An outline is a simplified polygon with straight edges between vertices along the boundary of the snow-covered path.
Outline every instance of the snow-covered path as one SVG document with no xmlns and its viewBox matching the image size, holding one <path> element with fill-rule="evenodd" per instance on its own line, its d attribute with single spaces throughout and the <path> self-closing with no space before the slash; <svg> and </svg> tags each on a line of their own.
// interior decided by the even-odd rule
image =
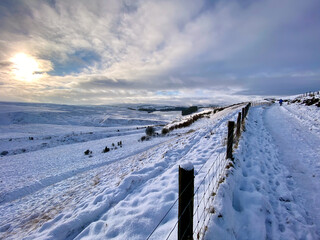
<svg viewBox="0 0 320 240">
<path fill-rule="evenodd" d="M 320 139 L 317 122 L 315 118 L 319 118 L 319 109 L 302 107 L 305 115 L 301 114 L 300 105 L 286 105 L 281 107 L 275 104 L 270 106 L 251 107 L 246 124 L 246 130 L 243 134 L 240 145 L 235 154 L 236 165 L 226 182 L 221 185 L 215 200 L 215 206 L 216 212 L 209 226 L 209 230 L 206 235 L 206 239 L 313 239 L 320 239 L 320 148 Z"/>
<path fill-rule="evenodd" d="M 273 106 L 266 111 L 265 118 L 266 125 L 272 134 L 273 137 L 276 144 L 279 148 L 279 161 L 286 166 L 292 178 L 292 182 L 288 181 L 288 188 L 292 193 L 294 201 L 300 208 L 301 213 L 308 225 L 312 226 L 310 230 L 312 233 L 314 230 L 320 239 L 320 155 L 320 136 L 311 132 L 312 126 L 310 123 L 305 124 L 295 118 L 295 114 L 289 114 L 288 110 L 284 107 Z"/>
</svg>

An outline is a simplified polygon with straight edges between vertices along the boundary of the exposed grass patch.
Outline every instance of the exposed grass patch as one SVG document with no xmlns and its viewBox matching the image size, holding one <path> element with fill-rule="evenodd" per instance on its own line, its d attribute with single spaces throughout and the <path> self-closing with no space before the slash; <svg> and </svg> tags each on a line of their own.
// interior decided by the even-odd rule
<svg viewBox="0 0 320 240">
<path fill-rule="evenodd" d="M 234 168 L 234 166 L 232 162 L 229 162 L 227 166 L 226 165 L 226 169 Z"/>
<path fill-rule="evenodd" d="M 100 182 L 100 177 L 97 175 L 96 175 L 93 180 L 93 186 L 95 186 L 99 184 Z"/>
</svg>

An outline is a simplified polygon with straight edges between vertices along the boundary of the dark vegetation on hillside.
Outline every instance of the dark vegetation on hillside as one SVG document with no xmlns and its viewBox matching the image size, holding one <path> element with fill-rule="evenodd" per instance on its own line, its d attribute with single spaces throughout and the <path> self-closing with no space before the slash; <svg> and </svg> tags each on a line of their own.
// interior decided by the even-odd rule
<svg viewBox="0 0 320 240">
<path fill-rule="evenodd" d="M 308 106 L 315 105 L 318 107 L 320 107 L 320 102 L 319 98 L 316 98 L 314 97 L 310 99 L 300 100 L 301 99 L 296 99 L 290 102 L 293 103 L 300 103 Z"/>
<path fill-rule="evenodd" d="M 196 106 L 192 106 L 186 109 L 182 110 L 182 116 L 189 115 L 198 111 L 198 107 Z"/>
<path fill-rule="evenodd" d="M 196 121 L 204 117 L 212 114 L 223 110 L 226 108 L 221 107 L 223 108 L 217 108 L 212 111 L 201 113 L 195 114 L 191 116 L 187 119 L 181 122 L 174 124 L 169 127 L 164 127 L 162 130 L 162 134 L 164 134 L 164 135 L 175 129 L 178 129 L 187 127 L 194 123 Z"/>
<path fill-rule="evenodd" d="M 150 140 L 152 138 L 150 137 L 155 137 L 160 135 L 157 133 L 155 128 L 153 127 L 155 126 L 148 126 L 145 131 L 146 135 L 141 137 L 140 140 L 137 140 L 141 142 Z"/>
<path fill-rule="evenodd" d="M 302 96 L 299 97 L 293 100 L 285 100 L 289 103 L 299 103 L 307 106 L 311 106 L 313 105 L 319 107 L 320 107 L 320 92 L 314 92 L 310 93 L 307 93 Z"/>
<path fill-rule="evenodd" d="M 143 107 L 133 108 L 129 108 L 127 109 L 133 110 L 144 111 L 150 113 L 154 112 L 155 111 L 167 112 L 174 111 L 182 111 L 188 108 L 186 107 L 170 107 L 164 106 L 166 107 L 161 107 L 157 108 L 153 107 L 149 106 L 151 107 Z"/>
<path fill-rule="evenodd" d="M 117 150 L 119 146 L 121 149 L 123 145 L 122 146 L 122 141 L 118 141 L 120 142 L 117 142 L 117 147 L 114 142 L 113 144 L 112 142 L 112 146 L 110 149 L 107 145 L 102 151 L 102 153 L 107 153 L 111 151 L 112 150 Z M 86 155 L 90 157 L 92 157 L 93 153 L 90 149 L 87 149 L 84 153 L 84 155 Z"/>
<path fill-rule="evenodd" d="M 157 111 L 163 112 L 180 111 L 182 112 L 182 116 L 184 113 L 196 108 L 196 110 L 187 114 L 184 115 L 186 115 L 196 112 L 198 109 L 211 107 L 214 108 L 218 106 L 216 105 L 210 105 L 205 107 L 203 106 L 194 106 L 190 107 L 174 106 L 160 106 L 156 107 L 152 106 L 148 106 L 132 107 L 128 107 L 128 109 L 133 110 L 144 111 L 150 113 Z"/>
<path fill-rule="evenodd" d="M 205 117 L 209 118 L 211 114 L 214 114 L 225 109 L 229 107 L 231 107 L 244 104 L 245 103 L 236 103 L 238 104 L 233 104 L 226 107 L 215 107 L 212 111 L 208 111 L 197 113 L 195 113 L 187 117 L 185 120 L 178 122 L 170 124 L 167 126 L 163 127 L 161 134 L 157 133 L 155 130 L 154 126 L 148 126 L 145 131 L 146 135 L 141 137 L 138 141 L 141 142 L 150 140 L 153 137 L 158 137 L 162 135 L 162 136 L 167 134 L 175 129 L 178 129 L 188 127 L 198 120 Z M 189 107 L 190 111 L 197 111 L 199 107 Z"/>
<path fill-rule="evenodd" d="M 226 107 L 219 107 L 214 109 L 214 110 L 206 112 L 196 113 L 190 116 L 185 120 L 181 122 L 179 122 L 170 126 L 164 127 L 162 130 L 162 134 L 164 135 L 175 129 L 178 129 L 187 127 L 194 123 L 196 121 L 202 118 L 207 116 L 207 117 L 212 114 L 214 114 L 225 109 L 229 107 L 231 107 L 244 104 L 245 103 L 235 103 L 237 104 L 233 104 Z"/>
<path fill-rule="evenodd" d="M 147 127 L 145 132 L 147 136 L 151 136 L 155 134 L 155 128 L 151 126 L 149 126 Z"/>
</svg>

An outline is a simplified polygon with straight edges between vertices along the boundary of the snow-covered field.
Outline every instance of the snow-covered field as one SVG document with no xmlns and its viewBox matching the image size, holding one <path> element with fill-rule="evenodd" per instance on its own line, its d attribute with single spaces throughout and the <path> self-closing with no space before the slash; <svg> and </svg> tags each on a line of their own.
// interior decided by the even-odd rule
<svg viewBox="0 0 320 240">
<path fill-rule="evenodd" d="M 177 129 L 164 136 L 153 137 L 148 141 L 137 141 L 144 135 L 146 125 L 154 125 L 159 133 L 161 126 L 181 119 L 178 112 L 159 112 L 149 113 L 132 110 L 122 107 L 80 107 L 44 104 L 0 103 L 0 239 L 148 239 L 166 239 L 172 229 L 169 239 L 177 239 L 175 224 L 177 220 L 178 166 L 190 161 L 195 167 L 195 186 L 198 186 L 207 172 L 217 159 L 222 160 L 226 149 L 227 120 L 235 120 L 243 105 L 234 106 L 200 119 L 187 128 Z M 221 185 L 211 206 L 207 206 L 211 219 L 207 225 L 205 239 L 319 239 L 320 219 L 319 211 L 320 201 L 320 144 L 319 107 L 294 104 L 279 106 L 275 104 L 251 107 L 246 122 L 246 129 L 235 152 L 235 168 L 227 169 L 228 177 Z M 106 145 L 112 150 L 103 154 Z M 83 154 L 88 149 L 93 152 L 88 155 Z"/>
<path fill-rule="evenodd" d="M 145 130 L 145 126 L 150 125 L 164 125 L 179 117 L 180 113 L 176 112 L 170 112 L 150 114 L 125 108 L 109 107 L 82 107 L 40 104 L 1 103 L 0 109 L 0 163 L 1 167 L 0 186 L 0 237 L 16 239 L 27 235 L 64 211 L 76 208 L 82 200 L 93 195 L 100 187 L 107 188 L 111 178 L 114 183 L 119 184 L 126 175 L 135 169 L 137 164 L 143 159 L 137 159 L 147 150 L 168 140 L 173 137 L 157 138 L 142 143 L 138 142 Z M 106 146 L 113 150 L 107 153 L 101 153 Z M 92 151 L 92 155 L 83 155 L 87 149 Z M 122 144 L 118 146 L 120 140 Z"/>
<path fill-rule="evenodd" d="M 150 114 L 124 108 L 102 107 L 79 107 L 55 105 L 1 103 L 1 154 L 0 237 L 8 239 L 54 239 L 93 238 L 144 239 L 149 235 L 164 213 L 177 197 L 177 175 L 178 165 L 185 160 L 195 161 L 195 166 L 203 165 L 213 153 L 213 144 L 220 145 L 225 131 L 225 121 L 236 113 L 234 108 L 217 113 L 210 118 L 201 119 L 190 127 L 174 131 L 165 136 L 155 137 L 148 141 L 138 141 L 144 134 L 146 125 L 164 125 L 180 118 L 177 112 L 169 112 Z M 167 223 L 162 226 L 163 230 L 155 233 L 155 238 L 167 235 L 176 218 L 174 209 Z M 101 152 L 107 146 L 112 150 L 106 153 Z M 88 149 L 93 153 L 88 155 L 83 154 Z M 219 132 L 211 138 L 213 131 Z M 122 141 L 122 147 L 118 146 L 118 141 Z M 218 130 L 219 126 L 223 131 Z"/>
</svg>

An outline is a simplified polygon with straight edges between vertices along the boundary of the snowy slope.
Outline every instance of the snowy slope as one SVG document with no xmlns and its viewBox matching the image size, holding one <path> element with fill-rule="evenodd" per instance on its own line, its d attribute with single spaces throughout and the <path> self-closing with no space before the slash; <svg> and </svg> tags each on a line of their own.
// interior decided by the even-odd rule
<svg viewBox="0 0 320 240">
<path fill-rule="evenodd" d="M 270 107 L 255 107 L 250 109 L 245 132 L 241 140 L 240 146 L 236 153 L 236 166 L 225 183 L 221 185 L 215 201 L 216 213 L 210 225 L 205 239 L 320 239 L 320 140 L 319 127 L 320 111 L 315 105 L 309 107 L 296 104 L 285 105 L 281 107 L 275 104 Z"/>
<path fill-rule="evenodd" d="M 210 223 L 199 229 L 196 225 L 196 231 L 206 231 L 205 239 L 319 239 L 320 160 L 319 111 L 316 106 L 304 106 L 297 104 L 252 106 L 246 121 L 246 129 L 235 152 L 235 168 L 225 169 L 227 163 L 224 159 L 226 147 L 227 121 L 236 119 L 238 113 L 244 105 L 236 105 L 200 119 L 188 127 L 174 130 L 165 136 L 155 137 L 148 141 L 137 141 L 143 136 L 146 125 L 166 125 L 175 119 L 184 122 L 174 113 L 147 113 L 109 107 L 79 107 L 82 117 L 73 106 L 3 104 L 1 125 L 0 152 L 8 151 L 0 157 L 0 239 L 148 239 L 176 239 L 178 184 L 178 166 L 190 161 L 195 167 L 195 187 L 199 185 L 211 168 L 222 168 L 222 173 L 226 171 L 228 176 L 220 186 L 212 205 L 203 207 L 211 219 Z M 114 149 L 106 153 L 101 152 L 105 146 Z M 204 190 L 200 188 L 196 195 L 205 196 Z M 91 149 L 92 154 L 84 155 L 86 149 Z M 121 147 L 116 144 L 120 141 L 124 142 Z M 199 196 L 194 196 L 197 205 Z M 213 176 L 217 182 L 220 176 Z"/>
<path fill-rule="evenodd" d="M 192 161 L 198 169 L 209 159 L 223 151 L 222 143 L 226 133 L 226 119 L 235 118 L 237 106 L 199 120 L 188 128 L 176 130 L 165 136 L 152 138 L 150 141 L 138 142 L 144 131 L 144 124 L 137 127 L 136 122 L 129 121 L 130 116 L 109 111 L 109 115 L 119 115 L 116 117 L 129 119 L 125 125 L 113 126 L 92 126 L 77 119 L 79 113 L 71 114 L 77 110 L 69 106 L 45 106 L 29 106 L 23 113 L 21 106 L 12 104 L 10 109 L 4 107 L 2 113 L 7 119 L 0 130 L 7 135 L 1 139 L 1 151 L 9 152 L 1 156 L 0 237 L 8 239 L 55 239 L 94 238 L 105 237 L 119 239 L 127 238 L 136 239 L 145 239 L 152 231 L 160 218 L 177 197 L 177 169 L 179 164 L 187 160 Z M 132 111 L 131 116 L 144 122 L 156 124 L 160 122 L 165 124 L 173 119 L 174 115 L 166 116 L 159 114 L 153 115 Z M 161 225 L 162 230 L 155 232 L 155 238 L 166 236 L 176 219 L 176 207 L 165 224 Z M 62 108 L 69 113 L 65 119 L 67 125 L 62 124 L 59 116 L 54 116 L 47 124 L 46 114 Z M 86 119 L 102 118 L 105 114 L 98 109 L 94 115 L 91 110 L 82 116 Z M 112 148 L 112 143 L 123 142 L 123 146 L 106 153 L 101 153 L 105 146 Z M 137 217 L 144 220 L 145 229 L 138 228 L 139 224 Z M 36 116 L 30 117 L 30 110 L 34 114 L 41 115 L 39 124 Z M 86 148 L 92 151 L 92 155 L 83 155 Z M 23 146 L 25 151 L 17 151 Z M 27 116 L 25 120 L 19 116 Z M 16 121 L 18 115 L 20 120 Z M 127 228 L 123 229 L 124 224 Z"/>
<path fill-rule="evenodd" d="M 159 138 L 141 144 L 138 141 L 144 133 L 146 125 L 165 125 L 178 117 L 178 112 L 150 114 L 116 107 L 89 107 L 43 104 L 0 103 L 0 164 L 1 168 L 0 185 L 0 238 L 5 237 L 15 239 L 23 232 L 33 231 L 44 223 L 53 218 L 65 209 L 74 207 L 80 200 L 92 194 L 92 189 L 101 182 L 100 175 L 108 173 L 102 169 L 109 169 L 109 165 L 116 166 L 122 164 L 122 168 L 116 173 L 120 176 L 134 168 L 134 163 L 122 161 L 131 156 L 137 155 L 154 146 L 173 137 Z M 107 153 L 101 153 L 106 146 L 113 150 Z M 89 148 L 93 153 L 87 157 L 84 153 Z M 123 142 L 121 146 L 116 146 L 119 141 Z"/>
</svg>

